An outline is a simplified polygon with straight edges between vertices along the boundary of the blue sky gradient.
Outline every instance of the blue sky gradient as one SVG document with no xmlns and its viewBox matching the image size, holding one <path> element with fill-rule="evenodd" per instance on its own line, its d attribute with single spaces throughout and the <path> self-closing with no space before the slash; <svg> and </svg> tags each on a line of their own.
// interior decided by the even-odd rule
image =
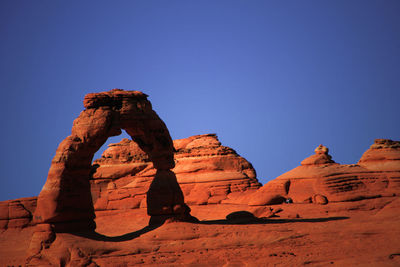
<svg viewBox="0 0 400 267">
<path fill-rule="evenodd" d="M 167 125 L 173 139 L 208 133 L 217 133 L 222 143 L 233 148 L 253 164 L 262 184 L 295 167 L 321 143 L 329 147 L 334 160 L 340 163 L 356 163 L 375 138 L 400 139 L 400 1 L 393 0 L 375 1 L 259 1 L 255 0 L 203 1 L 122 1 L 65 1 L 43 0 L 36 1 L 4 0 L 0 2 L 0 82 L 2 99 L 1 116 L 0 200 L 38 195 L 45 182 L 52 158 L 59 143 L 70 134 L 73 121 L 83 109 L 82 101 L 85 94 L 117 88 L 142 91 L 149 95 L 154 108 Z M 109 142 L 118 142 L 122 136 L 112 138 Z"/>
</svg>

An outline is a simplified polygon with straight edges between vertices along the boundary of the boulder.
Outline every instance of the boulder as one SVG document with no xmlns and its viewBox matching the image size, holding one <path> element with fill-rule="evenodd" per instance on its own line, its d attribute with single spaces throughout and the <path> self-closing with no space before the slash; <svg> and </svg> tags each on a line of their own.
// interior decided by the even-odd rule
<svg viewBox="0 0 400 267">
<path fill-rule="evenodd" d="M 318 194 L 314 195 L 312 198 L 312 202 L 316 204 L 319 204 L 324 205 L 328 204 L 328 200 L 325 196 Z"/>
</svg>

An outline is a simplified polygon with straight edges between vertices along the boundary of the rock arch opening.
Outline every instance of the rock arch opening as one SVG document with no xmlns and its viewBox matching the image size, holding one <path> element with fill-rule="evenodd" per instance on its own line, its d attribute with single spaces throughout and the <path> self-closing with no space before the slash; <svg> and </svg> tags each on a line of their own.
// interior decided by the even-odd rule
<svg viewBox="0 0 400 267">
<path fill-rule="evenodd" d="M 94 155 L 92 162 L 92 165 L 95 164 L 95 161 L 102 158 L 104 151 L 108 149 L 110 145 L 115 144 L 119 142 L 124 139 L 131 139 L 131 137 L 127 134 L 125 130 L 121 130 L 122 133 L 120 135 L 116 136 L 109 137 L 107 140 L 99 149 Z"/>
<path fill-rule="evenodd" d="M 94 221 L 95 217 L 93 203 L 91 195 L 89 178 L 91 174 L 93 156 L 106 141 L 110 137 L 120 135 L 123 129 L 130 136 L 149 157 L 157 171 L 147 195 L 147 205 L 148 213 L 151 217 L 150 223 L 159 221 L 171 217 L 175 217 L 181 220 L 191 219 L 190 210 L 184 202 L 183 195 L 177 182 L 175 175 L 171 170 L 174 166 L 174 147 L 168 130 L 166 126 L 153 109 L 145 94 L 138 91 L 126 91 L 117 89 L 106 92 L 89 94 L 84 97 L 84 109 L 73 123 L 71 134 L 61 142 L 52 161 L 46 182 L 39 196 L 34 218 L 36 224 L 51 224 L 55 231 L 94 230 L 96 226 Z"/>
</svg>

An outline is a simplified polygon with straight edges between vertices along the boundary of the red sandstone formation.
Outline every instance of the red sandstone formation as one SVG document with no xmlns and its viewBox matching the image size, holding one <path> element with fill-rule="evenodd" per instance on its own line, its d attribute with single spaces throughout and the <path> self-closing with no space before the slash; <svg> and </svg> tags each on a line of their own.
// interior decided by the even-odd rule
<svg viewBox="0 0 400 267">
<path fill-rule="evenodd" d="M 109 92 L 86 95 L 84 103 L 86 108 L 74 122 L 71 135 L 61 143 L 52 162 L 47 181 L 38 198 L 25 198 L 0 202 L 0 266 L 131 266 L 141 264 L 145 266 L 266 266 L 273 265 L 296 266 L 309 265 L 324 266 L 334 264 L 341 266 L 399 266 L 400 262 L 400 202 L 398 196 L 400 192 L 400 142 L 378 138 L 357 164 L 343 165 L 334 162 L 324 146 L 317 147 L 315 154 L 302 161 L 300 166 L 278 177 L 260 188 L 253 166 L 232 149 L 222 146 L 215 135 L 199 135 L 172 142 L 166 127 L 154 111 L 143 92 L 114 90 Z M 119 144 L 113 144 L 91 165 L 93 155 L 109 136 L 118 135 L 124 128 L 134 141 L 123 139 Z M 202 221 L 194 220 L 183 198 L 191 205 L 191 213 Z M 167 217 L 171 223 L 160 225 Z"/>
<path fill-rule="evenodd" d="M 256 178 L 256 172 L 248 161 L 241 157 L 231 148 L 222 146 L 215 134 L 206 134 L 173 141 L 175 149 L 175 160 L 176 166 L 172 170 L 176 175 L 177 180 L 184 194 L 185 202 L 192 206 L 196 205 L 217 204 L 223 202 L 229 202 L 230 198 L 250 194 L 258 189 L 261 185 Z M 130 209 L 147 208 L 146 194 L 154 177 L 156 170 L 146 153 L 140 148 L 136 142 L 123 138 L 119 143 L 110 145 L 104 152 L 101 158 L 94 161 L 92 168 L 91 189 L 95 211 L 116 211 L 125 212 Z M 0 229 L 31 225 L 32 215 L 36 205 L 36 198 L 0 202 L 0 215 Z M 14 217 L 8 218 L 8 208 L 9 202 L 24 203 L 29 203 L 29 214 L 25 214 L 19 225 Z M 10 208 L 16 206 L 10 204 Z M 9 219 L 13 222 L 8 223 Z"/>
<path fill-rule="evenodd" d="M 89 232 L 80 234 L 58 233 L 56 237 L 48 224 L 40 224 L 34 228 L 29 222 L 35 206 L 35 198 L 30 198 L 1 202 L 0 207 L 0 249 L 0 266 L 24 265 L 27 254 L 32 256 L 28 258 L 27 266 L 126 266 L 140 264 L 147 266 L 174 265 L 195 266 L 214 265 L 221 266 L 250 265 L 265 266 L 279 264 L 290 266 L 299 266 L 303 265 L 320 266 L 335 264 L 341 266 L 367 265 L 374 266 L 397 266 L 400 262 L 400 252 L 399 201 L 398 196 L 392 196 L 399 192 L 399 142 L 378 139 L 363 156 L 357 165 L 341 165 L 333 162 L 326 148 L 320 145 L 315 154 L 303 161 L 301 166 L 279 177 L 255 192 L 251 187 L 257 187 L 256 180 L 250 178 L 254 173 L 250 164 L 227 148 L 220 145 L 214 135 L 204 135 L 175 141 L 177 177 L 185 173 L 191 177 L 204 172 L 211 174 L 189 181 L 190 188 L 200 184 L 209 192 L 215 185 L 215 178 L 208 184 L 209 179 L 202 179 L 221 170 L 246 174 L 248 178 L 240 179 L 228 179 L 231 190 L 243 182 L 247 185 L 243 191 L 228 194 L 217 205 L 192 205 L 192 214 L 202 221 L 198 223 L 177 223 L 167 224 L 157 229 L 148 227 L 146 208 L 118 208 L 117 203 L 123 207 L 122 199 L 110 200 L 111 196 L 125 193 L 118 188 L 133 192 L 150 184 L 145 180 L 139 181 L 137 173 L 155 172 L 145 153 L 141 152 L 135 143 L 127 140 L 110 146 L 93 167 L 92 191 L 96 205 L 107 195 L 107 210 L 96 210 L 97 235 Z M 294 204 L 276 204 L 273 208 L 266 206 L 250 206 L 239 201 L 259 199 L 261 194 L 267 193 L 269 188 L 275 204 L 292 197 Z M 185 191 L 187 196 L 192 195 L 193 189 Z M 136 182 L 136 186 L 123 187 Z M 241 199 L 234 194 L 246 196 Z"/>
<path fill-rule="evenodd" d="M 91 164 L 94 153 L 102 146 L 109 137 L 117 135 L 124 129 L 148 156 L 156 169 L 156 173 L 147 193 L 147 210 L 151 218 L 150 223 L 158 224 L 170 217 L 176 220 L 195 220 L 190 215 L 190 209 L 184 202 L 184 198 L 174 173 L 170 171 L 174 166 L 173 145 L 168 130 L 163 122 L 153 110 L 145 94 L 138 91 L 127 91 L 115 89 L 108 92 L 89 94 L 85 96 L 84 103 L 85 109 L 73 123 L 71 135 L 61 142 L 52 161 L 47 180 L 38 197 L 36 209 L 34 215 L 34 221 L 37 225 L 37 230 L 33 236 L 29 250 L 27 263 L 39 265 L 47 264 L 47 260 L 42 260 L 42 253 L 45 245 L 53 242 L 54 232 L 91 231 L 95 229 L 95 217 L 89 180 L 91 172 Z"/>
<path fill-rule="evenodd" d="M 36 208 L 36 197 L 30 197 L 28 198 L 20 198 L 20 199 L 4 201 L 0 202 L 0 231 L 4 229 L 17 228 L 22 228 L 26 227 L 30 225 L 32 220 L 32 215 Z"/>
<path fill-rule="evenodd" d="M 332 160 L 327 148 L 321 145 L 315 150 L 316 154 L 309 157 L 302 161 L 300 166 L 280 176 L 264 185 L 257 193 L 251 196 L 248 203 L 251 205 L 263 205 L 278 204 L 290 199 L 296 203 L 309 203 L 326 204 L 330 202 L 350 201 L 383 196 L 390 196 L 400 193 L 400 142 L 384 139 L 377 139 L 370 149 L 365 152 L 358 164 L 344 165 L 337 164 Z"/>
<path fill-rule="evenodd" d="M 138 91 L 126 91 L 115 89 L 108 92 L 91 94 L 86 95 L 84 101 L 85 109 L 74 122 L 71 135 L 66 138 L 59 146 L 49 171 L 48 178 L 38 198 L 37 208 L 34 215 L 36 223 L 50 223 L 61 230 L 68 229 L 94 229 L 94 213 L 90 189 L 89 179 L 93 155 L 110 136 L 119 135 L 123 128 L 149 157 L 157 170 L 153 182 L 154 184 L 147 193 L 157 199 L 161 189 L 165 202 L 150 201 L 149 214 L 155 216 L 161 215 L 172 216 L 178 212 L 187 215 L 189 210 L 183 201 L 183 196 L 174 176 L 169 170 L 174 167 L 173 152 L 173 145 L 168 130 L 163 122 L 152 109 L 151 104 L 147 99 L 146 95 Z"/>
<path fill-rule="evenodd" d="M 400 141 L 394 141 L 387 139 L 376 139 L 374 144 L 365 152 L 357 164 L 365 167 L 371 170 L 377 171 L 392 172 L 396 172 L 400 171 Z M 398 181 L 394 183 L 398 183 Z"/>
<path fill-rule="evenodd" d="M 221 145 L 215 134 L 209 134 L 190 137 L 174 141 L 176 166 L 172 170 L 176 175 L 177 180 L 184 194 L 186 202 L 190 205 L 216 204 L 233 196 L 253 192 L 261 186 L 257 180 L 255 171 L 249 162 L 240 156 L 232 149 Z M 146 155 L 136 143 L 124 138 L 119 144 L 110 144 L 108 149 L 104 151 L 102 158 L 94 161 L 92 180 L 92 192 L 96 210 L 123 210 L 142 207 L 146 207 L 146 193 L 154 176 L 156 171 Z"/>
</svg>

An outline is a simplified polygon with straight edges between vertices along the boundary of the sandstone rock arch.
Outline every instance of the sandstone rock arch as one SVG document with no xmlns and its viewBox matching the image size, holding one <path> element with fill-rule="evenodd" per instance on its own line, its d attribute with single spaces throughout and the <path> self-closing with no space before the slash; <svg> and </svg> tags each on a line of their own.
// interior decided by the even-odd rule
<svg viewBox="0 0 400 267">
<path fill-rule="evenodd" d="M 146 152 L 158 171 L 148 192 L 148 214 L 152 216 L 190 218 L 190 209 L 185 205 L 182 192 L 171 169 L 174 167 L 174 147 L 167 127 L 152 108 L 151 104 L 147 99 L 147 95 L 138 91 L 126 91 L 117 89 L 106 92 L 89 94 L 84 97 L 84 109 L 73 123 L 71 135 L 64 139 L 60 144 L 52 161 L 46 182 L 38 197 L 37 207 L 34 216 L 35 224 L 51 224 L 56 231 L 85 230 L 94 230 L 96 226 L 94 220 L 95 216 L 91 196 L 89 178 L 91 170 L 91 164 L 94 154 L 106 141 L 109 137 L 119 135 L 123 128 L 142 149 Z"/>
</svg>

